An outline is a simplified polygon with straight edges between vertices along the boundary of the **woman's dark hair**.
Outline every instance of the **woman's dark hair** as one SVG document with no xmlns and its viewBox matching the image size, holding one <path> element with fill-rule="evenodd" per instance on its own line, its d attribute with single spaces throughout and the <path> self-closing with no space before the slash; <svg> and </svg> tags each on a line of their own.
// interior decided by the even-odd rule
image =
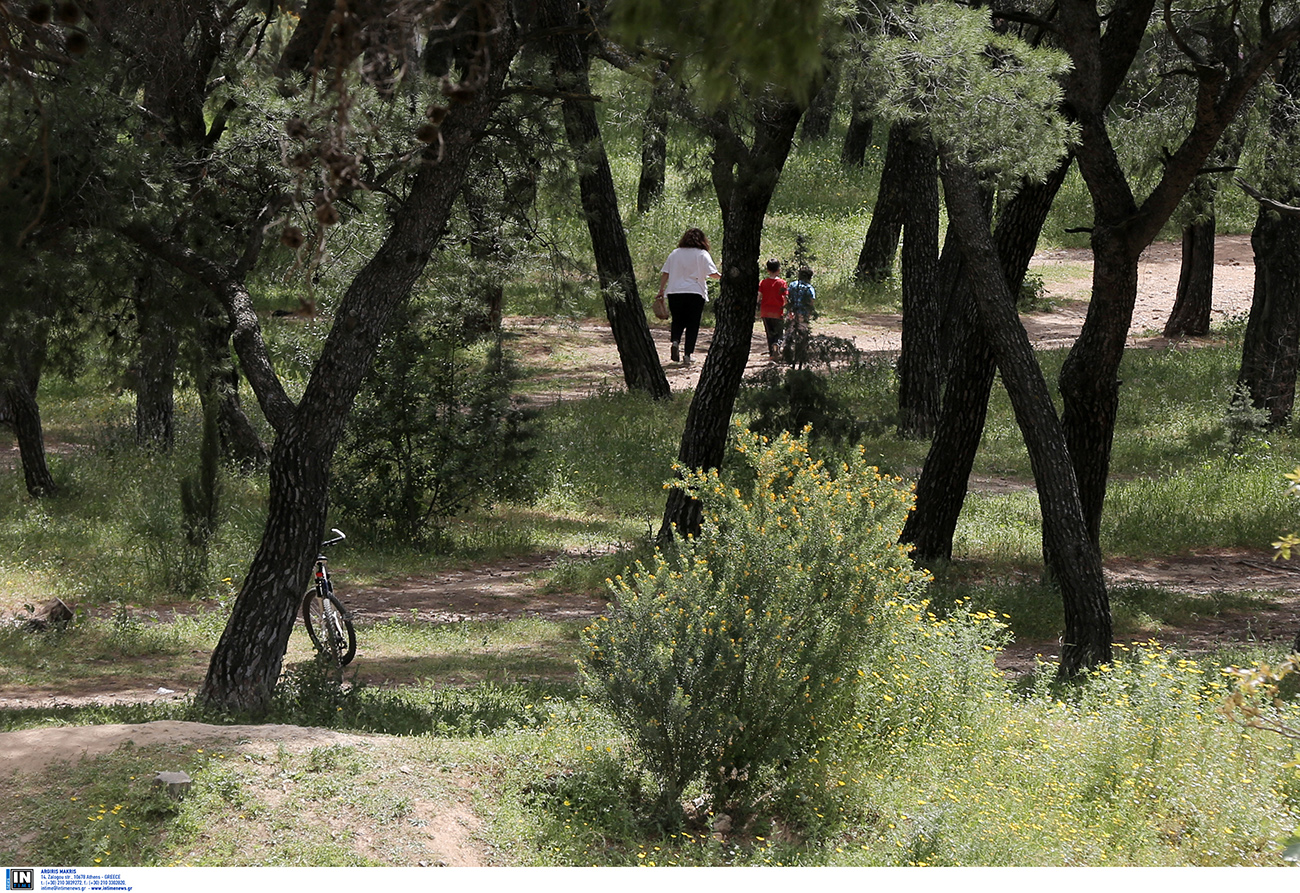
<svg viewBox="0 0 1300 893">
<path fill-rule="evenodd" d="M 677 247 L 684 248 L 695 248 L 702 249 L 706 251 L 710 250 L 709 240 L 702 230 L 695 228 L 690 228 L 685 231 Z"/>
<path fill-rule="evenodd" d="M 769 272 L 779 272 L 781 268 L 781 262 L 777 259 L 771 259 L 766 262 L 766 270 Z"/>
</svg>

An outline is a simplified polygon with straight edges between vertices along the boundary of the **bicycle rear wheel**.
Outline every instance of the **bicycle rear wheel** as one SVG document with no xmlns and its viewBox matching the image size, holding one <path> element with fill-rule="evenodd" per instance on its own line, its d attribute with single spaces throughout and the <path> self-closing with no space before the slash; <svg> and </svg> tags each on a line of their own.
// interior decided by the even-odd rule
<svg viewBox="0 0 1300 893">
<path fill-rule="evenodd" d="M 330 591 L 322 592 L 312 589 L 304 597 L 302 612 L 309 636 L 317 650 L 324 654 L 340 667 L 348 665 L 355 655 L 356 643 L 355 630 L 350 616 L 339 600 Z"/>
</svg>

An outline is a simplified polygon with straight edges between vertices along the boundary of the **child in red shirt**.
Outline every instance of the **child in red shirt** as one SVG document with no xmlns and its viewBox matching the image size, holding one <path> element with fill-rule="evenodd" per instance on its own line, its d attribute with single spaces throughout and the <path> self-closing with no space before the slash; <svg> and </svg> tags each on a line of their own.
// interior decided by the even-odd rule
<svg viewBox="0 0 1300 893">
<path fill-rule="evenodd" d="M 780 277 L 781 263 L 776 258 L 766 262 L 767 276 L 760 281 L 758 289 L 758 313 L 763 322 L 766 335 L 770 360 L 778 361 L 783 329 L 783 314 L 788 292 L 787 282 Z"/>
</svg>

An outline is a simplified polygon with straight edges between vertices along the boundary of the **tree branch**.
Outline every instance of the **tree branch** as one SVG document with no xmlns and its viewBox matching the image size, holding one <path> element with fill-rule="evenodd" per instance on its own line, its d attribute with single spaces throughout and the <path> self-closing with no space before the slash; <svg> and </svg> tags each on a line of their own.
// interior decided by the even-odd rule
<svg viewBox="0 0 1300 893">
<path fill-rule="evenodd" d="M 1300 216 L 1300 207 L 1293 206 L 1267 197 L 1250 185 L 1242 177 L 1235 177 L 1234 182 L 1249 196 L 1257 201 L 1262 207 L 1276 212 L 1285 216 Z"/>
<path fill-rule="evenodd" d="M 995 9 L 990 12 L 990 19 L 1001 20 L 1013 23 L 1029 25 L 1037 28 L 1044 32 L 1056 33 L 1058 29 L 1051 21 L 1031 14 L 1022 10 L 1015 10 Z"/>
<path fill-rule="evenodd" d="M 1178 49 L 1191 60 L 1198 70 L 1207 67 L 1208 63 L 1189 45 L 1181 38 L 1173 21 L 1172 12 L 1172 0 L 1164 0 L 1163 9 L 1163 18 L 1167 31 Z"/>
<path fill-rule="evenodd" d="M 528 95 L 567 101 L 589 102 L 598 103 L 605 101 L 601 95 L 589 93 L 575 93 L 551 88 L 532 85 L 517 85 L 504 88 L 502 92 L 502 96 L 517 95 Z"/>
<path fill-rule="evenodd" d="M 264 415 L 277 432 L 284 430 L 296 409 L 275 372 L 249 295 L 242 281 L 230 272 L 186 247 L 159 235 L 143 222 L 130 222 L 119 229 L 122 234 L 149 253 L 203 284 L 217 297 L 228 314 L 233 328 L 232 338 L 244 372 L 256 395 Z"/>
</svg>

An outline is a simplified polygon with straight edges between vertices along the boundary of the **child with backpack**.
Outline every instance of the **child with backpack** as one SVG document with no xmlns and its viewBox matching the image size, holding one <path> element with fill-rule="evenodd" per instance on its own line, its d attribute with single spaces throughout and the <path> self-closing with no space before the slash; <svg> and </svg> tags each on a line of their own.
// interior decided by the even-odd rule
<svg viewBox="0 0 1300 893">
<path fill-rule="evenodd" d="M 807 265 L 799 269 L 797 280 L 789 283 L 785 314 L 785 329 L 783 341 L 783 350 L 785 361 L 801 367 L 806 362 L 807 342 L 809 335 L 810 320 L 816 316 L 814 305 L 816 294 L 811 282 L 813 272 Z"/>
</svg>

